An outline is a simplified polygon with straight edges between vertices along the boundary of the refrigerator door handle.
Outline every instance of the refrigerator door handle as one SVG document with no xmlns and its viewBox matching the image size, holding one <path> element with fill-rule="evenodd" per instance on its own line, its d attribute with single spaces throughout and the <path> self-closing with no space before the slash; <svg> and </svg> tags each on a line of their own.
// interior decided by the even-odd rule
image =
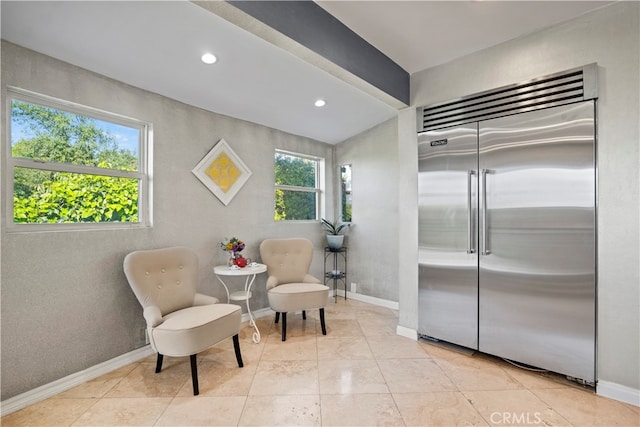
<svg viewBox="0 0 640 427">
<path fill-rule="evenodd" d="M 468 216 L 467 220 L 468 238 L 467 250 L 467 254 L 472 254 L 476 253 L 476 249 L 474 246 L 473 219 L 472 192 L 472 177 L 476 175 L 476 172 L 473 170 L 467 170 L 467 212 Z"/>
<path fill-rule="evenodd" d="M 491 254 L 487 240 L 488 217 L 487 214 L 487 175 L 493 172 L 492 170 L 488 169 L 482 169 L 481 172 L 482 198 L 482 228 L 481 232 L 482 248 L 481 255 L 487 256 Z"/>
</svg>

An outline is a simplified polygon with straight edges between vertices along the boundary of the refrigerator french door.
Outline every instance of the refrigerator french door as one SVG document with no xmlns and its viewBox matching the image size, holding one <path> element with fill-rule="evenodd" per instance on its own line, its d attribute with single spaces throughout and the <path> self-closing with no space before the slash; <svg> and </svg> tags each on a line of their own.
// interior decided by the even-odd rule
<svg viewBox="0 0 640 427">
<path fill-rule="evenodd" d="M 478 165 L 477 122 L 466 125 L 420 134 L 418 147 L 419 163 L 419 276 L 420 280 L 419 299 L 420 312 L 419 319 L 419 332 L 426 335 L 466 347 L 477 349 L 478 293 L 477 214 L 477 169 Z"/>
<path fill-rule="evenodd" d="M 419 135 L 420 301 L 419 333 L 529 365 L 561 373 L 592 383 L 595 379 L 595 108 L 593 100 L 507 116 L 425 133 Z"/>
</svg>

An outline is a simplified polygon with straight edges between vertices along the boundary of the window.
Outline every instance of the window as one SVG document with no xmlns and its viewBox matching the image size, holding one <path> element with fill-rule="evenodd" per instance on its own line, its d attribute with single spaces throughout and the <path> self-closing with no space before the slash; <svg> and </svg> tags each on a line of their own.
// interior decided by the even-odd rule
<svg viewBox="0 0 640 427">
<path fill-rule="evenodd" d="M 149 224 L 149 189 L 147 163 L 149 125 L 139 121 L 17 89 L 9 89 L 10 128 L 7 182 L 11 189 L 7 193 L 13 196 L 9 204 L 11 226 L 38 230 L 50 228 L 76 228 L 90 225 L 143 226 Z"/>
<path fill-rule="evenodd" d="M 352 197 L 351 174 L 351 169 L 352 169 L 350 164 L 340 165 L 340 181 L 341 185 L 340 190 L 340 194 L 341 218 L 342 222 L 352 222 Z"/>
<path fill-rule="evenodd" d="M 321 159 L 282 151 L 276 151 L 275 156 L 275 210 L 274 219 L 278 221 L 287 220 L 315 220 L 319 218 L 321 190 L 320 186 L 323 163 Z"/>
</svg>

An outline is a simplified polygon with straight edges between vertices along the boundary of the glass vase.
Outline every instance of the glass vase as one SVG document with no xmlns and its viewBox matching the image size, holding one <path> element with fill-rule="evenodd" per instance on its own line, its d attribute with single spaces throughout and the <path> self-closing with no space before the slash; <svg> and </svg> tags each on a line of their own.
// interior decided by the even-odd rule
<svg viewBox="0 0 640 427">
<path fill-rule="evenodd" d="M 232 251 L 230 253 L 230 257 L 228 261 L 228 267 L 232 267 L 234 265 L 234 261 L 235 261 L 237 255 L 236 252 Z"/>
</svg>

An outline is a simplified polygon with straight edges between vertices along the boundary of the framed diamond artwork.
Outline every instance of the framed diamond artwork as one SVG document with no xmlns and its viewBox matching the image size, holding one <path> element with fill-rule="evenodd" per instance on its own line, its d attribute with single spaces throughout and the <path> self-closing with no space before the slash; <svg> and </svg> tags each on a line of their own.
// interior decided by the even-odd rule
<svg viewBox="0 0 640 427">
<path fill-rule="evenodd" d="M 195 167 L 192 172 L 223 204 L 228 205 L 250 177 L 252 173 L 248 168 L 231 148 L 225 140 L 221 139 L 211 150 Z"/>
</svg>

